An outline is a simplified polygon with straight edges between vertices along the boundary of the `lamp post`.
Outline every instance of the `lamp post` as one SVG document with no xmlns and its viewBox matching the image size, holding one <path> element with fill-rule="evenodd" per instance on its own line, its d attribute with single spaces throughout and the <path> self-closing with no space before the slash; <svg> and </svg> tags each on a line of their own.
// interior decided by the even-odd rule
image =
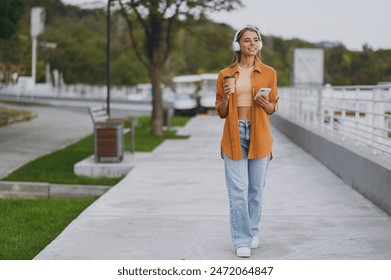
<svg viewBox="0 0 391 280">
<path fill-rule="evenodd" d="M 37 39 L 38 35 L 42 33 L 44 29 L 45 16 L 46 16 L 45 10 L 41 7 L 33 7 L 31 10 L 31 20 L 30 18 L 31 24 L 31 31 L 30 31 L 32 39 L 32 68 L 31 73 L 33 84 L 34 86 L 36 82 L 36 59 Z"/>
<path fill-rule="evenodd" d="M 106 50 L 107 52 L 106 57 L 107 55 L 106 68 L 106 74 L 107 92 L 107 100 L 106 98 L 107 106 L 107 114 L 110 118 L 110 28 L 110 21 L 111 13 L 110 9 L 111 3 L 112 0 L 108 0 L 107 9 L 106 27 L 107 29 L 107 45 Z"/>
</svg>

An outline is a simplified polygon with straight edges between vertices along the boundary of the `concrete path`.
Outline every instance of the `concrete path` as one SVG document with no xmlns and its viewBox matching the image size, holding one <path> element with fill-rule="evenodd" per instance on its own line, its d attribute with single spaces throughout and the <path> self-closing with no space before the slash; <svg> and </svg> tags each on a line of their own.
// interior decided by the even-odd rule
<svg viewBox="0 0 391 280">
<path fill-rule="evenodd" d="M 3 127 L 0 127 L 0 179 L 21 166 L 41 156 L 66 146 L 93 132 L 93 124 L 86 108 L 81 108 L 75 109 L 34 105 L 12 105 L 0 103 L 0 106 L 4 106 L 33 112 L 38 116 L 30 121 L 18 123 Z"/>
<path fill-rule="evenodd" d="M 223 161 L 219 157 L 219 144 L 223 121 L 215 117 L 200 116 L 193 119 L 184 130 L 192 136 L 187 140 L 170 140 L 163 143 L 148 157 L 140 158 L 135 168 L 118 184 L 101 197 L 66 228 L 63 233 L 38 255 L 35 259 L 138 259 L 170 259 L 237 259 L 231 248 L 229 228 L 228 203 L 224 179 Z M 271 161 L 265 194 L 260 248 L 252 250 L 252 259 L 391 259 L 391 218 L 377 207 L 347 185 L 311 156 L 296 146 L 277 131 L 273 131 L 275 160 Z"/>
</svg>

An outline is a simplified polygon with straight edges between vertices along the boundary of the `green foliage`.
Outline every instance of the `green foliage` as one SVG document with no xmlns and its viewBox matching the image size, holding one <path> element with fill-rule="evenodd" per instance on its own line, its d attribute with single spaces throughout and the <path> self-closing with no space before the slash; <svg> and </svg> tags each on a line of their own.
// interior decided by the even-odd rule
<svg viewBox="0 0 391 280">
<path fill-rule="evenodd" d="M 349 51 L 344 46 L 340 45 L 335 47 L 326 49 L 325 51 L 326 71 L 326 82 L 335 85 L 367 85 L 376 84 L 382 81 L 391 81 L 391 50 L 382 50 L 374 51 L 371 49 L 364 46 L 363 51 Z"/>
<path fill-rule="evenodd" d="M 93 199 L 53 199 L 23 200 L 6 200 L 2 199 L 0 202 L 0 228 L 0 260 L 31 260 L 62 232 L 67 225 L 73 220 L 87 207 L 95 200 Z"/>
<path fill-rule="evenodd" d="M 241 0 L 205 0 L 195 1 L 191 0 L 181 1 L 124 1 L 119 1 L 121 14 L 126 21 L 129 33 L 132 39 L 132 46 L 139 60 L 148 68 L 153 67 L 160 68 L 166 64 L 168 58 L 173 50 L 172 48 L 173 40 L 180 29 L 185 28 L 188 32 L 201 22 L 205 21 L 205 13 L 224 10 L 229 11 L 238 7 L 242 6 Z"/>
<path fill-rule="evenodd" d="M 106 9 L 82 10 L 77 7 L 64 5 L 60 0 L 33 0 L 27 3 L 24 14 L 22 14 L 17 33 L 6 40 L 0 40 L 0 71 L 6 71 L 6 80 L 14 70 L 21 75 L 30 75 L 31 67 L 31 50 L 29 14 L 31 6 L 43 6 L 46 10 L 46 24 L 44 33 L 39 37 L 40 41 L 53 42 L 57 43 L 57 49 L 49 49 L 42 46 L 38 48 L 37 80 L 42 82 L 45 78 L 45 64 L 50 63 L 52 69 L 57 69 L 62 72 L 66 83 L 70 84 L 74 83 L 105 84 L 106 48 Z M 177 27 L 177 33 L 173 40 L 173 51 L 162 72 L 162 81 L 169 85 L 173 76 L 178 75 L 212 72 L 216 72 L 230 64 L 232 60 L 232 53 L 230 47 L 235 30 L 230 25 L 215 23 L 207 19 L 201 14 L 197 20 L 191 19 Z M 391 50 L 373 50 L 367 46 L 363 46 L 363 51 L 350 51 L 342 45 L 325 48 L 325 82 L 336 85 L 375 84 L 380 81 L 391 81 Z M 151 81 L 147 71 L 137 58 L 132 47 L 127 24 L 118 11 L 113 11 L 111 23 L 111 79 L 113 85 L 132 85 Z M 264 46 L 262 52 L 262 58 L 263 62 L 272 66 L 278 71 L 278 81 L 280 86 L 289 86 L 290 80 L 293 48 L 318 47 L 318 45 L 298 39 L 285 40 L 274 36 L 263 36 Z M 139 28 L 135 34 L 137 41 L 141 41 L 142 34 Z M 0 0 L 9 3 L 16 3 L 22 1 Z"/>
<path fill-rule="evenodd" d="M 184 28 L 179 31 L 175 39 L 175 50 L 174 54 L 166 67 L 166 72 L 171 73 L 171 76 L 178 75 L 205 73 L 211 72 L 209 73 L 217 72 L 231 63 L 233 54 L 230 50 L 230 46 L 232 42 L 232 37 L 234 32 L 232 28 L 224 24 L 214 24 L 207 20 L 203 19 L 191 28 Z M 227 36 L 227 34 L 232 35 L 232 36 Z"/>
<path fill-rule="evenodd" d="M 25 0 L 0 0 L 0 39 L 8 39 L 17 31 L 18 25 L 19 20 L 24 10 Z"/>
</svg>

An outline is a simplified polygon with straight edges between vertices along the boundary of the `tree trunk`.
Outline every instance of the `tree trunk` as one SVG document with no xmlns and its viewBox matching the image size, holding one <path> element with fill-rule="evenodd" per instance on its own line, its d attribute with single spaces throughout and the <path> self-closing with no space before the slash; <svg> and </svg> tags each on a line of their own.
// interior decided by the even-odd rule
<svg viewBox="0 0 391 280">
<path fill-rule="evenodd" d="M 163 133 L 164 113 L 163 102 L 161 86 L 161 75 L 159 67 L 153 67 L 150 71 L 150 75 L 152 87 L 152 93 L 153 97 L 152 102 L 152 107 L 151 130 L 151 134 L 155 136 L 163 136 L 164 132 Z"/>
</svg>

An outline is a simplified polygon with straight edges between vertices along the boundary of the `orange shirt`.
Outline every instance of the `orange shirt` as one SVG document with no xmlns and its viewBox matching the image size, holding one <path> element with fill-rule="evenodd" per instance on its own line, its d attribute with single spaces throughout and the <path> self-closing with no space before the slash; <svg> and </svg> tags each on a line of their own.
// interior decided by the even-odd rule
<svg viewBox="0 0 391 280">
<path fill-rule="evenodd" d="M 270 88 L 272 89 L 269 95 L 269 101 L 273 103 L 276 112 L 279 97 L 277 86 L 277 73 L 273 68 L 255 60 L 253 72 L 251 74 L 252 97 L 251 116 L 251 125 L 250 144 L 248 158 L 252 159 L 265 157 L 272 152 L 272 140 L 269 121 L 269 116 L 260 105 L 256 104 L 253 99 L 260 88 Z M 221 143 L 222 153 L 230 158 L 237 160 L 242 159 L 242 154 L 240 144 L 240 139 L 238 125 L 238 115 L 236 94 L 234 93 L 229 100 L 228 111 L 225 121 Z M 237 63 L 236 65 L 225 68 L 219 72 L 216 88 L 216 99 L 215 103 L 217 114 L 222 118 L 219 112 L 218 108 L 222 100 L 224 92 L 223 88 L 224 80 L 224 76 L 233 75 L 238 79 L 239 71 L 239 67 Z"/>
</svg>

